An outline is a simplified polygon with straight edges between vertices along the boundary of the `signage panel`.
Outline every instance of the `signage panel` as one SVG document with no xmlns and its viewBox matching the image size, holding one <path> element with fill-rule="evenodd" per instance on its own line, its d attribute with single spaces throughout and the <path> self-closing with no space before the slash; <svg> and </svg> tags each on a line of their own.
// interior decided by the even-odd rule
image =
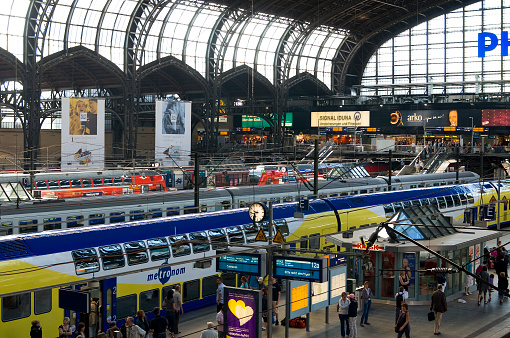
<svg viewBox="0 0 510 338">
<path fill-rule="evenodd" d="M 459 125 L 458 120 L 458 114 L 457 110 L 401 110 L 391 112 L 389 119 L 391 124 L 397 126 L 402 126 L 409 127 L 407 126 L 430 127 L 456 127 Z"/>
<path fill-rule="evenodd" d="M 262 128 L 266 127 L 270 127 L 269 123 L 265 120 L 258 116 L 242 115 L 242 127 Z M 293 113 L 288 111 L 285 115 L 285 119 L 283 127 L 292 127 L 293 125 Z"/>
<path fill-rule="evenodd" d="M 370 127 L 370 111 L 335 111 L 333 112 L 311 112 L 311 127 Z"/>
<path fill-rule="evenodd" d="M 299 257 L 273 256 L 273 274 L 275 278 L 298 280 L 322 283 L 328 281 L 327 273 L 328 269 L 327 258 L 318 258 Z"/>
<path fill-rule="evenodd" d="M 224 328 L 227 338 L 254 338 L 261 337 L 262 316 L 260 314 L 262 311 L 262 299 L 260 291 L 240 288 L 225 287 L 225 302 L 226 306 L 224 314 Z"/>
<path fill-rule="evenodd" d="M 229 255 L 216 258 L 216 263 L 217 271 L 226 272 L 231 272 L 239 274 L 244 274 L 258 276 L 262 276 L 266 275 L 266 253 L 244 253 L 242 254 Z"/>
<path fill-rule="evenodd" d="M 483 126 L 489 127 L 490 126 L 510 126 L 510 109 L 482 109 L 482 116 L 481 121 Z"/>
</svg>

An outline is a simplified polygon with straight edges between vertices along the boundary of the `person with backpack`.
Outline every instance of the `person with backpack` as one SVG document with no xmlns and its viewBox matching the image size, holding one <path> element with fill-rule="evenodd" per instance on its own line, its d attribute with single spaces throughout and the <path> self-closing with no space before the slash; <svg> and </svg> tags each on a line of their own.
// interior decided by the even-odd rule
<svg viewBox="0 0 510 338">
<path fill-rule="evenodd" d="M 357 328 L 356 324 L 357 320 L 357 315 L 358 303 L 355 298 L 355 295 L 351 293 L 349 297 L 350 302 L 348 310 L 348 320 L 350 332 L 349 334 L 349 338 L 356 338 L 357 336 Z"/>
<path fill-rule="evenodd" d="M 395 322 L 396 324 L 399 317 L 400 312 L 402 308 L 402 304 L 406 303 L 405 302 L 404 295 L 404 291 L 405 291 L 403 286 L 400 286 L 397 295 L 395 296 L 396 302 L 396 307 Z"/>
</svg>

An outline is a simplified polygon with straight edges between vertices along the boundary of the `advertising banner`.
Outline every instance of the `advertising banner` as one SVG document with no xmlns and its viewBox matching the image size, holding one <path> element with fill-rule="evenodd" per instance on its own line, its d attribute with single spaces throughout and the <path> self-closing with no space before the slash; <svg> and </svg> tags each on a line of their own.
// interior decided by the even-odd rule
<svg viewBox="0 0 510 338">
<path fill-rule="evenodd" d="M 510 109 L 482 109 L 482 126 L 486 127 L 497 126 L 510 126 Z"/>
<path fill-rule="evenodd" d="M 336 111 L 334 112 L 311 112 L 311 127 L 370 127 L 370 111 Z"/>
<path fill-rule="evenodd" d="M 67 168 L 104 168 L 105 128 L 105 101 L 100 99 L 92 98 L 62 98 L 62 105 L 61 153 L 62 162 L 61 165 L 62 169 Z"/>
<path fill-rule="evenodd" d="M 190 164 L 191 148 L 191 102 L 177 101 L 156 101 L 156 108 L 155 146 L 155 161 L 163 166 L 184 166 Z"/>
<path fill-rule="evenodd" d="M 225 298 L 226 302 L 224 328 L 227 338 L 255 338 L 260 337 L 262 322 L 261 318 L 262 306 L 262 299 L 260 290 L 255 290 L 239 288 L 225 287 Z"/>
<path fill-rule="evenodd" d="M 459 125 L 458 118 L 458 110 L 401 110 L 399 111 L 394 111 L 390 113 L 390 124 L 397 126 L 411 127 L 415 126 L 422 127 L 444 127 L 448 126 L 455 127 Z"/>
</svg>

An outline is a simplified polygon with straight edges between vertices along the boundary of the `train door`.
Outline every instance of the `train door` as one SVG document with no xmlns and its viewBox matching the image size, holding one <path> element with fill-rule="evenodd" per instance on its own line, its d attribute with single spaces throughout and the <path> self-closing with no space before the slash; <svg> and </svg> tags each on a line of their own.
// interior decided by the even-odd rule
<svg viewBox="0 0 510 338">
<path fill-rule="evenodd" d="M 117 291 L 117 278 L 111 278 L 100 281 L 100 288 L 102 296 L 101 301 L 102 306 L 100 313 L 100 321 L 104 333 L 109 327 L 109 322 L 117 320 L 116 313 L 117 315 L 117 297 L 116 299 Z"/>
</svg>

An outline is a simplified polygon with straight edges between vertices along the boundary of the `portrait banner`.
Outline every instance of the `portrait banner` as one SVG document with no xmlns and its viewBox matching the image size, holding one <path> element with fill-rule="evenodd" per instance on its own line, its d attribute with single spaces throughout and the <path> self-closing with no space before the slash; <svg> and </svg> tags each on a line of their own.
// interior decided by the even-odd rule
<svg viewBox="0 0 510 338">
<path fill-rule="evenodd" d="M 225 287 L 225 306 L 224 313 L 225 317 L 224 324 L 225 322 L 224 328 L 227 338 L 256 338 L 260 337 L 262 322 L 262 298 L 260 290 L 255 290 L 240 288 Z"/>
<path fill-rule="evenodd" d="M 169 166 L 173 167 L 189 165 L 191 156 L 191 102 L 177 101 L 156 101 L 156 108 L 155 155 L 155 161 L 163 166 Z"/>
<path fill-rule="evenodd" d="M 105 152 L 105 100 L 94 98 L 62 98 L 62 118 L 61 141 L 61 167 L 70 169 L 83 168 L 104 168 Z"/>
</svg>

